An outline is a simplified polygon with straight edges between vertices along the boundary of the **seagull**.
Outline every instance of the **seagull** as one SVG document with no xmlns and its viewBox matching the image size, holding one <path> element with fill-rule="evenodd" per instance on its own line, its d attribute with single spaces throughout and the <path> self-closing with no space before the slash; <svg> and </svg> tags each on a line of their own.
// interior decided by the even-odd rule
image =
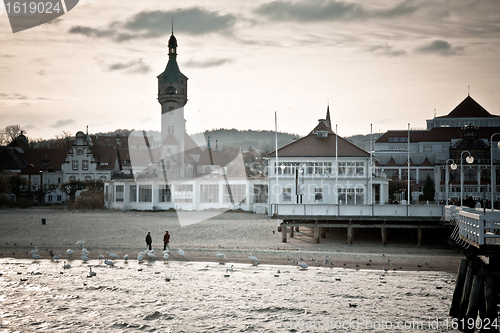
<svg viewBox="0 0 500 333">
<path fill-rule="evenodd" d="M 35 262 L 38 258 L 39 259 L 43 258 L 39 255 L 35 253 L 33 254 L 31 254 L 31 256 L 34 260 L 35 258 Z"/>
<path fill-rule="evenodd" d="M 372 260 L 370 259 L 367 260 L 370 262 L 372 262 Z"/>
<path fill-rule="evenodd" d="M 222 259 L 226 259 L 226 258 L 225 254 L 219 253 L 217 253 L 217 257 L 222 260 Z"/>
<path fill-rule="evenodd" d="M 126 261 L 129 259 L 129 255 L 127 254 L 122 258 Z"/>
<path fill-rule="evenodd" d="M 359 267 L 359 265 L 360 264 L 356 263 L 356 267 Z"/>
<path fill-rule="evenodd" d="M 38 253 L 39 250 L 38 250 L 37 246 L 34 247 L 36 248 L 29 253 L 31 255 Z"/>
<path fill-rule="evenodd" d="M 171 252 L 170 251 L 168 248 L 161 253 L 163 254 Z"/>
<path fill-rule="evenodd" d="M 89 261 L 88 255 L 87 257 L 85 254 L 82 254 L 81 257 L 81 259 L 85 262 Z"/>
<path fill-rule="evenodd" d="M 105 260 L 104 259 L 105 257 L 101 254 L 99 254 L 98 257 L 99 261 Z"/>
<path fill-rule="evenodd" d="M 74 254 L 74 250 L 68 249 L 66 252 L 67 255 L 72 256 Z"/>
<path fill-rule="evenodd" d="M 96 276 L 96 272 L 92 271 L 91 265 L 90 267 L 89 265 L 90 271 L 88 277 L 91 277 Z"/>
<path fill-rule="evenodd" d="M 54 255 L 51 260 L 57 260 L 61 258 L 61 255 L 59 254 L 55 255 Z"/>
<path fill-rule="evenodd" d="M 382 256 L 385 256 L 384 252 L 383 254 L 382 252 Z"/>
<path fill-rule="evenodd" d="M 308 266 L 305 262 L 301 262 L 297 264 L 302 268 L 300 269 L 307 269 L 308 267 Z"/>
<path fill-rule="evenodd" d="M 85 242 L 85 240 L 79 240 L 74 244 L 78 245 L 82 245 L 82 247 Z"/>
<path fill-rule="evenodd" d="M 390 261 L 391 260 L 387 259 L 387 262 L 390 263 Z"/>
<path fill-rule="evenodd" d="M 178 252 L 181 257 L 183 257 L 185 254 L 183 250 L 179 249 Z"/>
<path fill-rule="evenodd" d="M 163 256 L 164 261 L 168 259 L 169 258 L 169 254 L 168 253 L 164 253 Z"/>
<path fill-rule="evenodd" d="M 120 257 L 116 254 L 114 253 L 110 253 L 109 256 L 114 259 L 119 259 Z"/>
<path fill-rule="evenodd" d="M 383 269 L 386 273 L 388 270 L 388 269 L 384 267 L 383 268 Z"/>
<path fill-rule="evenodd" d="M 143 256 L 143 252 L 139 252 L 137 258 L 138 261 L 143 261 L 144 257 Z"/>
<path fill-rule="evenodd" d="M 357 304 L 355 304 L 349 303 L 349 307 L 357 307 Z"/>
<path fill-rule="evenodd" d="M 146 251 L 147 256 L 151 259 L 157 258 L 155 257 L 157 256 L 153 253 L 148 251 L 147 253 Z"/>
<path fill-rule="evenodd" d="M 109 267 L 114 266 L 114 262 L 106 259 L 104 262 L 105 264 L 111 266 Z"/>
<path fill-rule="evenodd" d="M 66 263 L 66 261 L 64 261 L 63 269 L 64 267 L 64 269 L 68 269 L 72 266 L 71 265 Z"/>
<path fill-rule="evenodd" d="M 233 272 L 234 271 L 234 267 L 232 264 L 230 268 L 226 268 L 226 272 Z"/>
<path fill-rule="evenodd" d="M 341 278 L 335 278 L 335 281 L 341 281 Z"/>
<path fill-rule="evenodd" d="M 82 253 L 84 253 L 88 254 L 89 252 L 86 248 L 82 248 Z"/>
<path fill-rule="evenodd" d="M 258 259 L 254 256 L 251 255 L 247 258 L 250 259 L 252 261 L 257 261 Z"/>
</svg>

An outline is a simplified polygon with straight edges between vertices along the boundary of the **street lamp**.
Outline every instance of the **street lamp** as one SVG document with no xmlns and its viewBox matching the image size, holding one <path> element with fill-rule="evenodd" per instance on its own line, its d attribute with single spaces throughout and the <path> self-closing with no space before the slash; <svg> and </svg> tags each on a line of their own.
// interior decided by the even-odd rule
<svg viewBox="0 0 500 333">
<path fill-rule="evenodd" d="M 446 162 L 446 166 L 445 173 L 446 171 L 445 177 L 446 195 L 446 205 L 449 205 L 449 194 L 448 196 L 449 188 L 449 184 L 448 186 L 449 181 L 448 162 L 450 161 L 454 162 L 450 165 L 450 167 L 452 170 L 456 170 L 457 168 L 457 166 L 453 159 L 448 159 Z"/>
<path fill-rule="evenodd" d="M 463 153 L 467 152 L 470 155 L 466 157 L 466 162 L 469 164 L 473 163 L 474 159 L 469 151 L 464 151 L 460 154 L 461 170 L 461 193 L 460 191 L 461 205 L 459 206 L 463 207 L 463 167 Z"/>
<path fill-rule="evenodd" d="M 495 210 L 494 209 L 494 192 L 495 190 L 493 185 L 494 185 L 493 179 L 495 178 L 496 180 L 496 172 L 494 176 L 493 167 L 493 137 L 496 135 L 500 135 L 500 133 L 494 133 L 490 138 L 490 155 L 491 165 L 490 174 L 491 194 L 491 211 Z M 498 147 L 500 148 L 500 142 L 497 143 Z"/>
</svg>

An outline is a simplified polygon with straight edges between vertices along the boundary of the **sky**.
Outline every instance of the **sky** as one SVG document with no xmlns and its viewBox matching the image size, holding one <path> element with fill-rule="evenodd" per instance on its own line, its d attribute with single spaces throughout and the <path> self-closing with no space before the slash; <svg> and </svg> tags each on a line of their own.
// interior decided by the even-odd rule
<svg viewBox="0 0 500 333">
<path fill-rule="evenodd" d="M 324 117 L 329 102 L 333 125 L 341 136 L 370 133 L 370 123 L 374 132 L 412 128 L 424 129 L 426 119 L 447 114 L 467 96 L 470 87 L 470 95 L 492 114 L 500 115 L 500 0 L 403 1 L 282 0 L 248 1 L 222 0 L 218 1 L 81 0 L 75 8 L 51 22 L 13 34 L 5 7 L 0 5 L 0 126 L 20 124 L 30 139 L 51 138 L 64 131 L 74 134 L 89 127 L 89 133 L 112 131 L 116 129 L 160 130 L 161 107 L 157 101 L 157 75 L 163 72 L 168 60 L 167 42 L 171 34 L 171 19 L 178 43 L 177 58 L 181 70 L 188 78 L 188 102 L 185 108 L 186 127 L 188 134 L 218 128 L 275 130 L 274 115 L 276 111 L 279 131 L 305 135 Z"/>
</svg>

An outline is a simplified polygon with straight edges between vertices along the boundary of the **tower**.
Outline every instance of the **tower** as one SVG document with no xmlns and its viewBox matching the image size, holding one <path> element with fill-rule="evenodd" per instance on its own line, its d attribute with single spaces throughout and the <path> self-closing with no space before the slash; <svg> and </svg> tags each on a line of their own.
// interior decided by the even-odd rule
<svg viewBox="0 0 500 333">
<path fill-rule="evenodd" d="M 184 142 L 185 130 L 184 107 L 187 101 L 187 77 L 181 73 L 176 59 L 177 55 L 177 41 L 172 31 L 168 44 L 169 54 L 168 52 L 169 59 L 165 70 L 157 77 L 158 81 L 158 100 L 161 105 L 161 140 L 162 144 L 161 151 L 161 157 L 168 166 L 168 170 L 170 175 L 174 174 L 183 177 L 184 173 Z"/>
<path fill-rule="evenodd" d="M 329 104 L 328 102 L 327 108 L 326 121 L 327 125 L 330 129 L 332 128 L 331 125 L 331 120 L 330 115 Z"/>
</svg>

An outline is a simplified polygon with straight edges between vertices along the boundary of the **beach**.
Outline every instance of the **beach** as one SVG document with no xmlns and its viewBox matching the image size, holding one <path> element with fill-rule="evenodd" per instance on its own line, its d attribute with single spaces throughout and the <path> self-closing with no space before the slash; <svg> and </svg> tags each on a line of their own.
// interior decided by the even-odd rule
<svg viewBox="0 0 500 333">
<path fill-rule="evenodd" d="M 446 332 L 451 326 L 451 319 L 447 315 L 452 296 L 456 268 L 460 255 L 442 244 L 439 237 L 428 237 L 434 243 L 416 247 L 413 236 L 392 233 L 386 246 L 380 245 L 380 235 L 366 232 L 356 234 L 354 244 L 347 245 L 344 231 L 330 235 L 319 244 L 312 244 L 312 232 L 306 229 L 300 231 L 286 243 L 281 243 L 281 234 L 276 231 L 277 223 L 266 216 L 239 212 L 228 212 L 182 228 L 172 212 L 72 211 L 45 208 L 0 210 L 0 333 L 27 332 L 276 332 L 363 331 L 380 332 L 389 330 L 419 332 Z M 145 237 L 151 231 L 157 259 L 137 261 L 137 253 L 146 250 Z M 162 260 L 162 236 L 166 229 L 171 235 L 169 260 Z M 96 256 L 103 254 L 107 260 L 111 251 L 121 256 L 129 254 L 130 260 L 113 259 L 115 265 L 109 266 Z M 85 262 L 79 258 L 83 246 L 89 251 L 90 260 Z M 36 246 L 42 259 L 35 260 L 28 255 Z M 58 260 L 49 260 L 49 251 L 63 256 Z M 307 263 L 307 269 L 300 268 L 296 262 Z M 76 252 L 71 256 L 65 254 L 68 248 Z M 257 257 L 257 265 L 249 259 L 250 255 Z M 223 253 L 227 259 L 218 259 L 217 253 Z M 82 246 L 74 244 L 80 240 L 86 240 Z M 184 257 L 179 254 L 179 248 L 185 252 Z"/>
<path fill-rule="evenodd" d="M 58 208 L 45 207 L 28 209 L 0 209 L 0 258 L 30 258 L 29 253 L 36 245 L 42 258 L 49 259 L 49 250 L 68 259 L 79 259 L 81 246 L 74 243 L 85 239 L 84 247 L 89 251 L 89 259 L 96 259 L 99 254 L 107 256 L 111 251 L 122 257 L 127 254 L 136 259 L 138 253 L 146 249 L 145 236 L 151 232 L 156 255 L 160 257 L 163 250 L 163 235 L 167 229 L 171 235 L 170 243 L 171 253 L 170 260 L 218 262 L 217 253 L 224 253 L 228 261 L 238 263 L 249 263 L 248 256 L 255 255 L 261 264 L 288 265 L 302 258 L 315 265 L 346 268 L 395 269 L 414 271 L 428 270 L 455 272 L 462 256 L 445 243 L 446 232 L 436 236 L 436 230 L 424 231 L 424 245 L 416 246 L 416 230 L 392 231 L 388 238 L 388 246 L 381 246 L 380 229 L 362 230 L 354 236 L 354 244 L 346 244 L 346 230 L 336 229 L 318 244 L 314 244 L 312 230 L 304 227 L 285 243 L 281 243 L 281 233 L 277 232 L 277 221 L 266 216 L 243 212 L 224 212 L 210 219 L 182 227 L 175 212 L 154 212 L 107 210 L 83 211 L 62 210 Z M 67 249 L 75 250 L 75 255 L 71 257 L 64 255 Z M 181 248 L 186 254 L 182 257 L 176 253 Z M 328 265 L 323 263 L 327 255 Z"/>
</svg>

